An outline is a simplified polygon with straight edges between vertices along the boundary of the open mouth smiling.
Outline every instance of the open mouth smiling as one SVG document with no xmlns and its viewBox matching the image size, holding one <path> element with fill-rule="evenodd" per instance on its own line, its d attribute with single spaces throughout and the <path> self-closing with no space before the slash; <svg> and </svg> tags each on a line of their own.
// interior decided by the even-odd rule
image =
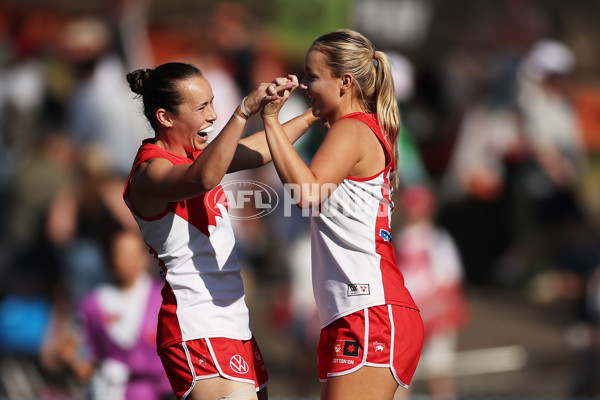
<svg viewBox="0 0 600 400">
<path fill-rule="evenodd" d="M 213 132 L 211 131 L 215 128 L 213 127 L 215 126 L 211 125 L 198 131 L 197 134 L 199 136 L 203 139 L 206 140 L 208 139 L 208 133 Z"/>
</svg>

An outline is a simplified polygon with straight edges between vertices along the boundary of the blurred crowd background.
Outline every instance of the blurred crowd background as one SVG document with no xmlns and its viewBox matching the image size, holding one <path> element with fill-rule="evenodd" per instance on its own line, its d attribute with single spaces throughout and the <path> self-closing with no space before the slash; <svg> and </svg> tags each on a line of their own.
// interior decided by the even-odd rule
<svg viewBox="0 0 600 400">
<path fill-rule="evenodd" d="M 126 72 L 170 61 L 190 62 L 200 67 L 214 88 L 218 132 L 243 96 L 260 82 L 293 72 L 302 78 L 304 52 L 317 35 L 342 27 L 358 29 L 391 58 L 403 125 L 393 227 L 399 263 L 425 319 L 428 347 L 409 396 L 441 399 L 505 396 L 568 398 L 600 397 L 600 25 L 599 0 L 257 0 L 237 1 L 179 0 L 0 0 L 0 399 L 83 399 L 91 392 L 102 369 L 102 352 L 92 345 L 81 306 L 90 296 L 112 287 L 125 303 L 143 310 L 144 303 L 129 297 L 127 282 L 136 282 L 137 272 L 121 273 L 112 245 L 122 230 L 138 230 L 120 195 L 140 140 L 153 135 L 125 79 Z M 249 206 L 236 215 L 235 228 L 253 326 L 271 375 L 271 398 L 318 398 L 315 348 L 318 334 L 310 281 L 308 220 L 299 210 L 280 207 L 263 218 L 243 218 L 256 213 Z M 272 166 L 225 177 L 229 181 L 250 180 L 265 183 L 285 197 Z M 326 131 L 317 125 L 296 146 L 307 162 Z M 142 267 L 144 275 L 158 280 L 158 269 L 151 259 L 132 251 L 125 258 Z M 292 118 L 309 105 L 299 90 L 284 107 L 282 118 Z M 249 122 L 248 133 L 261 128 L 259 117 Z M 140 336 L 134 325 L 128 340 Z M 80 367 L 85 360 L 91 372 Z"/>
</svg>

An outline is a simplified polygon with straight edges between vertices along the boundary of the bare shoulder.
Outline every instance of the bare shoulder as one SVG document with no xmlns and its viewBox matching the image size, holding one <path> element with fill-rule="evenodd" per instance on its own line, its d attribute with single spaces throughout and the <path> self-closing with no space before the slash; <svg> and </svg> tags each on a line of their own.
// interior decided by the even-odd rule
<svg viewBox="0 0 600 400">
<path fill-rule="evenodd" d="M 141 163 L 133 172 L 131 179 L 137 183 L 142 185 L 145 184 L 156 184 L 164 174 L 168 173 L 170 169 L 174 167 L 174 164 L 163 158 L 153 158 Z"/>
<path fill-rule="evenodd" d="M 337 121 L 331 126 L 330 131 L 337 131 L 341 130 L 350 133 L 359 133 L 365 131 L 370 131 L 370 129 L 367 125 L 360 121 L 356 119 L 352 118 L 344 118 Z"/>
<path fill-rule="evenodd" d="M 130 194 L 131 205 L 134 211 L 144 217 L 153 217 L 159 214 L 167 207 L 168 203 L 163 194 L 162 184 L 173 165 L 172 163 L 165 159 L 159 158 L 154 158 L 141 163 L 133 172 L 130 179 Z"/>
<path fill-rule="evenodd" d="M 385 156 L 378 138 L 368 125 L 356 119 L 350 118 L 345 118 L 334 123 L 327 135 L 332 135 L 331 139 L 342 152 L 352 153 L 354 156 L 355 163 L 349 172 L 351 176 L 362 177 L 371 176 L 381 170 L 385 165 Z"/>
<path fill-rule="evenodd" d="M 326 137 L 331 137 L 332 140 L 345 142 L 349 145 L 355 146 L 358 145 L 367 145 L 368 143 L 377 142 L 377 140 L 371 129 L 364 123 L 358 120 L 350 118 L 345 118 L 335 122 L 328 131 Z"/>
<path fill-rule="evenodd" d="M 311 169 L 341 169 L 340 176 L 345 177 L 351 170 L 364 156 L 365 147 L 368 142 L 368 136 L 365 134 L 369 128 L 358 121 L 350 119 L 343 119 L 335 122 L 328 130 L 323 141 L 311 162 Z"/>
</svg>

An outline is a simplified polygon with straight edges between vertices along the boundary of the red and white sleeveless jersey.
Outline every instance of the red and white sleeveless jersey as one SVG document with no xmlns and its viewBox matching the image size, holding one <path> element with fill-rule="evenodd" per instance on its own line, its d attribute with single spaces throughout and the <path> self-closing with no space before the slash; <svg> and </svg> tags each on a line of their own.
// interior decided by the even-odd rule
<svg viewBox="0 0 600 400">
<path fill-rule="evenodd" d="M 404 279 L 397 265 L 391 238 L 392 188 L 390 181 L 390 176 L 394 169 L 393 155 L 388 143 L 384 138 L 374 114 L 354 113 L 342 117 L 356 119 L 366 124 L 374 133 L 382 144 L 386 158 L 386 166 L 380 173 L 366 178 L 346 177 L 327 199 L 320 204 L 320 210 L 312 214 L 311 225 L 313 288 L 322 328 L 336 319 L 368 307 L 385 304 L 396 304 L 412 308 L 417 308 L 404 283 Z"/>
<path fill-rule="evenodd" d="M 168 209 L 157 217 L 149 219 L 138 215 L 132 210 L 134 217 L 152 254 L 158 259 L 165 282 L 162 292 L 163 301 L 159 315 L 157 338 L 158 349 L 180 342 L 201 338 L 222 337 L 241 340 L 251 339 L 248 310 L 245 301 L 243 282 L 234 248 L 235 240 L 227 209 L 226 195 L 220 185 L 201 196 L 169 204 Z M 132 171 L 143 162 L 152 158 L 164 158 L 176 165 L 193 162 L 200 152 L 194 154 L 192 159 L 175 155 L 153 144 L 151 139 L 144 141 L 136 156 Z M 125 201 L 131 210 L 128 197 L 131 173 L 123 192 Z"/>
</svg>

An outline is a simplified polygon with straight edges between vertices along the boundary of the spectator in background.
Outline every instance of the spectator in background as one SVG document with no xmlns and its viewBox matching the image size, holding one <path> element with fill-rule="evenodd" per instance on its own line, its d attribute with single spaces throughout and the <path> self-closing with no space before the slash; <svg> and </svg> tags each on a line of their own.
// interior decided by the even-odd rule
<svg viewBox="0 0 600 400">
<path fill-rule="evenodd" d="M 48 370 L 39 356 L 44 347 L 56 313 L 63 315 L 63 290 L 60 259 L 51 234 L 47 229 L 46 223 L 52 200 L 61 189 L 70 182 L 73 165 L 73 149 L 70 142 L 64 135 L 54 133 L 43 136 L 27 159 L 20 156 L 8 183 L 6 195 L 6 218 L 1 226 L 2 232 L 0 243 L 0 275 L 2 279 L 0 283 L 0 396 L 11 398 L 41 398 L 54 385 L 65 386 L 65 380 Z"/>
<path fill-rule="evenodd" d="M 255 62 L 255 52 L 254 47 L 255 33 L 251 26 L 251 17 L 252 13 L 247 10 L 243 3 L 234 1 L 220 1 L 215 5 L 211 19 L 211 24 L 209 32 L 209 40 L 214 46 L 215 51 L 225 60 L 225 67 L 234 79 L 241 93 L 246 93 L 250 91 L 254 88 L 251 72 Z"/>
<path fill-rule="evenodd" d="M 569 76 L 575 65 L 575 59 L 570 49 L 562 43 L 551 40 L 544 40 L 535 44 L 520 66 L 519 75 L 519 107 L 523 121 L 523 129 L 532 157 L 532 166 L 527 183 L 537 221 L 543 229 L 555 226 L 559 231 L 567 223 L 581 220 L 581 209 L 577 199 L 577 191 L 584 165 L 584 149 L 579 119 L 571 98 Z"/>
<path fill-rule="evenodd" d="M 104 151 L 111 172 L 124 177 L 129 173 L 135 152 L 140 141 L 151 135 L 142 113 L 130 92 L 125 78 L 126 70 L 124 60 L 115 52 L 114 45 L 109 28 L 103 20 L 89 17 L 75 20 L 66 25 L 62 34 L 62 51 L 74 74 L 76 82 L 67 110 L 66 129 L 79 148 L 97 147 Z"/>
<path fill-rule="evenodd" d="M 430 179 L 422 159 L 414 134 L 407 125 L 405 117 L 407 113 L 411 113 L 409 104 L 415 89 L 415 70 L 412 61 L 402 54 L 394 51 L 387 51 L 386 53 L 390 61 L 394 84 L 394 90 L 400 110 L 402 123 L 400 135 L 398 141 L 398 173 L 400 181 L 403 185 L 409 185 L 419 183 L 427 183 Z"/>
<path fill-rule="evenodd" d="M 148 19 L 151 6 L 151 0 L 107 0 L 105 3 L 105 12 L 107 23 L 112 27 L 115 43 L 115 51 L 121 55 L 127 65 L 127 69 L 134 69 L 152 62 L 153 54 L 148 29 Z"/>
<path fill-rule="evenodd" d="M 598 394 L 598 372 L 600 368 L 598 325 L 599 317 L 599 274 L 600 256 L 597 226 L 590 219 L 580 200 L 581 182 L 587 167 L 586 156 L 580 118 L 573 101 L 572 82 L 571 75 L 574 70 L 576 60 L 570 48 L 557 40 L 542 40 L 534 45 L 522 63 L 519 72 L 519 106 L 523 116 L 523 127 L 532 155 L 526 182 L 527 193 L 533 215 L 533 233 L 536 238 L 520 245 L 535 248 L 534 256 L 544 267 L 534 283 L 536 300 L 546 301 L 560 299 L 572 306 L 573 320 L 567 331 L 568 343 L 577 350 L 578 363 L 570 379 L 570 394 L 576 397 L 594 396 Z"/>
<path fill-rule="evenodd" d="M 63 366 L 56 357 L 59 343 L 64 334 L 70 330 L 73 315 L 79 302 L 96 287 L 110 281 L 106 253 L 114 232 L 124 229 L 137 229 L 134 220 L 122 199 L 124 180 L 110 171 L 104 151 L 96 151 L 98 147 L 88 147 L 84 149 L 70 149 L 78 153 L 73 158 L 69 179 L 54 191 L 49 203 L 45 218 L 45 231 L 52 250 L 53 259 L 56 264 L 55 272 L 57 283 L 53 298 L 52 316 L 40 355 L 44 369 L 53 373 L 61 373 Z M 37 248 L 33 251 L 29 249 L 32 258 L 39 261 L 48 259 Z M 72 145 L 69 140 L 63 138 L 68 143 Z"/>
<path fill-rule="evenodd" d="M 150 258 L 145 244 L 138 231 L 122 230 L 111 235 L 108 256 L 112 279 L 111 283 L 101 285 L 83 299 L 78 306 L 78 317 L 80 325 L 81 337 L 71 337 L 65 339 L 61 354 L 62 359 L 81 381 L 89 385 L 91 398 L 95 400 L 162 400 L 172 397 L 172 391 L 155 348 L 157 325 L 156 316 L 160 308 L 161 300 L 161 283 L 151 277 L 148 272 Z"/>
<path fill-rule="evenodd" d="M 529 237 L 519 245 L 524 248 L 530 248 L 528 261 L 543 265 L 538 283 L 547 277 L 557 276 L 563 290 L 553 295 L 581 304 L 583 300 L 585 281 L 590 273 L 600 262 L 595 250 L 597 246 L 594 229 L 580 200 L 581 183 L 586 167 L 586 150 L 584 146 L 579 118 L 572 99 L 571 75 L 575 66 L 575 57 L 567 45 L 554 40 L 542 40 L 534 45 L 521 64 L 519 71 L 519 106 L 523 121 L 523 130 L 531 156 L 524 180 L 524 187 L 532 217 Z M 548 286 L 544 298 L 552 298 Z"/>
<path fill-rule="evenodd" d="M 457 398 L 453 375 L 458 335 L 465 325 L 468 317 L 468 305 L 463 286 L 464 273 L 459 253 L 453 239 L 449 233 L 435 225 L 434 218 L 436 208 L 434 195 L 428 187 L 421 185 L 413 185 L 404 189 L 400 196 L 400 205 L 404 219 L 404 224 L 394 237 L 394 245 L 397 252 L 397 262 L 405 278 L 406 285 L 420 310 L 423 319 L 425 338 L 423 350 L 417 373 L 421 373 L 427 380 L 432 399 L 445 400 Z M 404 398 L 398 391 L 397 398 Z"/>
<path fill-rule="evenodd" d="M 514 184 L 526 157 L 526 145 L 522 137 L 518 110 L 515 103 L 514 85 L 514 66 L 507 62 L 498 64 L 480 85 L 477 95 L 466 108 L 458 126 L 457 136 L 448 167 L 441 181 L 441 194 L 446 202 L 438 215 L 440 224 L 447 227 L 460 249 L 467 277 L 471 282 L 481 284 L 496 284 L 500 281 L 505 282 L 511 280 L 507 275 L 498 276 L 496 268 L 512 244 L 514 228 L 512 222 Z"/>
<path fill-rule="evenodd" d="M 10 21 L 10 46 L 11 53 L 3 55 L 9 60 L 1 60 L 7 62 L 0 71 L 0 149 L 3 160 L 3 175 L 18 163 L 20 157 L 25 157 L 35 150 L 36 144 L 41 135 L 40 129 L 46 92 L 46 81 L 42 42 L 34 33 L 34 21 L 25 14 L 16 12 L 12 13 L 8 12 Z"/>
<path fill-rule="evenodd" d="M 112 232 L 117 229 L 137 227 L 131 214 L 122 200 L 122 192 L 125 180 L 113 172 L 105 151 L 97 146 L 92 146 L 81 149 L 78 159 L 78 163 L 68 184 L 61 187 L 53 198 L 48 211 L 47 229 L 55 247 L 60 250 L 62 279 L 71 307 L 94 287 L 107 280 L 104 250 L 107 246 Z"/>
<path fill-rule="evenodd" d="M 51 232 L 47 228 L 47 221 L 53 199 L 71 181 L 74 156 L 74 150 L 70 141 L 63 134 L 53 133 L 44 136 L 37 142 L 38 146 L 28 159 L 20 158 L 8 185 L 6 222 L 2 229 L 0 273 L 2 277 L 0 286 L 0 397 L 3 389 L 7 396 L 15 398 L 40 398 L 53 383 L 62 386 L 66 383 L 39 357 L 51 335 L 52 327 L 63 322 L 67 313 L 60 255 Z"/>
<path fill-rule="evenodd" d="M 13 292 L 24 292 L 37 295 L 52 296 L 59 281 L 59 273 L 60 263 L 52 235 L 46 225 L 53 199 L 71 181 L 74 162 L 74 150 L 71 142 L 62 134 L 49 134 L 38 142 L 39 146 L 29 159 L 21 161 L 9 184 L 7 221 L 3 229 L 4 238 L 3 245 L 7 254 L 0 265 L 0 270 L 5 278 L 0 286 L 0 293 Z"/>
</svg>

